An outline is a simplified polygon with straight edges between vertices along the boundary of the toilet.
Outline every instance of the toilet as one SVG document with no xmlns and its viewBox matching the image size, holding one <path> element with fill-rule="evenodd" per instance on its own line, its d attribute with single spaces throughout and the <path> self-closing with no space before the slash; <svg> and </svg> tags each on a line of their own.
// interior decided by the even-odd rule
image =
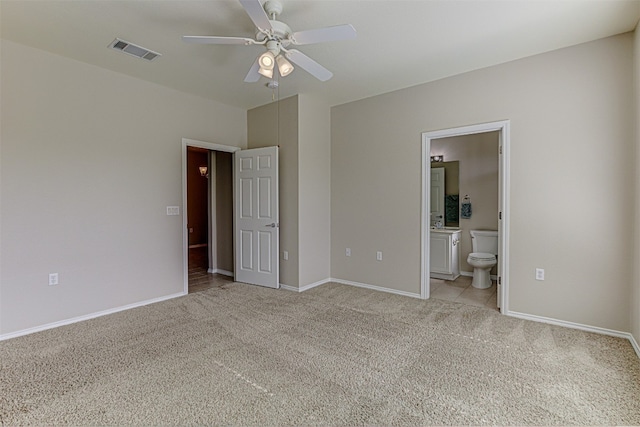
<svg viewBox="0 0 640 427">
<path fill-rule="evenodd" d="M 498 232 L 491 230 L 470 230 L 472 241 L 472 248 L 473 252 L 468 255 L 467 262 L 474 267 L 472 284 L 473 288 L 484 289 L 491 287 L 490 270 L 497 264 L 498 244 Z"/>
</svg>

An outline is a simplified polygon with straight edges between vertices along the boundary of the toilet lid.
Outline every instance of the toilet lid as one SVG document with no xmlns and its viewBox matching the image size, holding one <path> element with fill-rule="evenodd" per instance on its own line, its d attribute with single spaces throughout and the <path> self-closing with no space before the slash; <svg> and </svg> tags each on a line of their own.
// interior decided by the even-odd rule
<svg viewBox="0 0 640 427">
<path fill-rule="evenodd" d="M 496 260 L 495 255 L 488 253 L 470 253 L 468 258 L 472 258 L 481 261 L 494 261 Z"/>
</svg>

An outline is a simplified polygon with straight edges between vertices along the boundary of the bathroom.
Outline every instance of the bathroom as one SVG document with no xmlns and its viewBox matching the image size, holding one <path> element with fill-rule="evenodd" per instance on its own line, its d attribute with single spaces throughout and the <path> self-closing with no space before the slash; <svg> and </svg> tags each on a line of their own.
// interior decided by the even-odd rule
<svg viewBox="0 0 640 427">
<path fill-rule="evenodd" d="M 444 215 L 432 218 L 432 225 L 441 226 L 445 229 L 461 230 L 453 237 L 457 246 L 459 269 L 459 278 L 456 273 L 448 277 L 435 273 L 432 266 L 431 297 L 495 309 L 498 308 L 496 279 L 497 265 L 490 269 L 491 284 L 489 288 L 479 289 L 471 286 L 475 268 L 467 262 L 469 254 L 473 252 L 470 230 L 498 230 L 499 200 L 499 132 L 488 132 L 469 135 L 435 139 L 431 141 L 431 158 L 441 156 L 441 161 L 431 162 L 431 168 L 444 168 Z M 439 246 L 433 245 L 432 260 L 438 256 Z M 470 216 L 467 209 L 470 205 Z M 462 203 L 470 204 L 463 207 Z"/>
</svg>

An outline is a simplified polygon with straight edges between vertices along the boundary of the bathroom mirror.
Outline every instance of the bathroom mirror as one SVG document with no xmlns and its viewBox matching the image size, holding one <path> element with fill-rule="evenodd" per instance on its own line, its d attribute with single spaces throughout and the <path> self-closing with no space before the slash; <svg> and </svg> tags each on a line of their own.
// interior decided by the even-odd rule
<svg viewBox="0 0 640 427">
<path fill-rule="evenodd" d="M 445 211 L 444 226 L 449 227 L 459 227 L 459 205 L 460 201 L 459 192 L 459 161 L 449 161 L 445 162 L 431 162 L 431 168 L 445 168 L 445 181 L 444 204 Z"/>
</svg>

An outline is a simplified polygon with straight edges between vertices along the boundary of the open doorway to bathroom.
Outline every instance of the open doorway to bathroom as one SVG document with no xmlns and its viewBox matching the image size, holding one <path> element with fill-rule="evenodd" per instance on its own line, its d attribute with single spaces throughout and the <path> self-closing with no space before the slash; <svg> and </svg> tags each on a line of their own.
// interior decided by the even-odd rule
<svg viewBox="0 0 640 427">
<path fill-rule="evenodd" d="M 505 121 L 423 133 L 422 241 L 421 297 L 425 298 L 436 297 L 496 309 L 506 313 L 508 302 L 508 213 L 507 209 L 509 122 Z M 491 283 L 489 288 L 481 289 L 471 286 L 475 268 L 466 261 L 472 250 L 471 230 L 497 230 L 496 264 L 490 271 Z"/>
</svg>

